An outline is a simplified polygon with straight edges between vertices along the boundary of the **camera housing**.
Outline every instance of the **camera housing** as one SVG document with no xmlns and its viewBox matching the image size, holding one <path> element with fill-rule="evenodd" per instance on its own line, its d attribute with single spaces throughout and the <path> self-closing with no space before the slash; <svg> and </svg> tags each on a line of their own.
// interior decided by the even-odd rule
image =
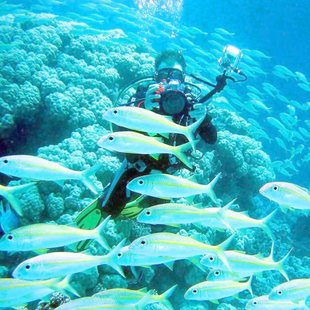
<svg viewBox="0 0 310 310">
<path fill-rule="evenodd" d="M 225 69 L 227 71 L 234 71 L 238 70 L 238 66 L 241 59 L 243 55 L 241 51 L 237 47 L 230 45 L 226 45 L 223 50 L 223 54 L 222 55 L 219 59 L 218 61 L 219 65 Z"/>
<path fill-rule="evenodd" d="M 188 101 L 185 94 L 186 86 L 178 80 L 171 80 L 168 82 L 162 82 L 157 92 L 161 97 L 159 101 L 159 105 L 161 113 L 172 116 L 177 114 L 184 113 L 188 106 Z"/>
</svg>

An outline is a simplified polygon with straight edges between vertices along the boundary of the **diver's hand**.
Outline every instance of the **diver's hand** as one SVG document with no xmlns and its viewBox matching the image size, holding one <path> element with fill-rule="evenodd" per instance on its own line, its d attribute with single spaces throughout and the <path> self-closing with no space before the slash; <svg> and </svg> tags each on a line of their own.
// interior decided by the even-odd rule
<svg viewBox="0 0 310 310">
<path fill-rule="evenodd" d="M 193 111 L 192 109 L 189 113 L 190 117 L 196 120 L 198 120 L 202 118 L 202 117 L 206 115 L 207 111 L 206 106 L 205 104 L 198 103 L 193 105 Z"/>
<path fill-rule="evenodd" d="M 160 88 L 160 84 L 154 84 L 150 85 L 146 93 L 144 105 L 146 109 L 150 110 L 155 109 L 153 108 L 159 109 L 159 101 L 161 97 L 161 95 L 156 93 L 156 91 Z M 158 101 L 155 101 L 156 100 Z"/>
</svg>

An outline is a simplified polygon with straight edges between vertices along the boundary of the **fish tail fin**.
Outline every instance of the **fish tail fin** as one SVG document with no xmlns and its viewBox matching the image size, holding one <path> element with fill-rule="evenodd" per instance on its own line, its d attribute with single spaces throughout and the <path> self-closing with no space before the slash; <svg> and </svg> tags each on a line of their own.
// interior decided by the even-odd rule
<svg viewBox="0 0 310 310">
<path fill-rule="evenodd" d="M 158 296 L 159 302 L 163 304 L 167 309 L 172 310 L 173 310 L 173 308 L 169 300 L 168 300 L 174 292 L 177 286 L 178 285 L 175 285 L 173 286 L 164 292 L 160 295 Z"/>
<path fill-rule="evenodd" d="M 253 293 L 252 289 L 252 285 L 253 275 L 251 275 L 249 279 L 246 283 L 247 285 L 246 289 L 249 290 L 250 293 L 252 297 L 254 296 Z"/>
<path fill-rule="evenodd" d="M 137 303 L 133 305 L 133 309 L 142 310 L 144 310 L 146 305 L 150 303 L 150 298 L 152 294 L 152 292 L 149 292 L 145 294 L 142 299 L 140 299 Z"/>
<path fill-rule="evenodd" d="M 273 233 L 270 228 L 268 224 L 269 222 L 273 217 L 278 210 L 278 208 L 277 208 L 268 215 L 262 219 L 260 220 L 262 225 L 261 227 L 270 238 L 273 242 L 275 242 L 275 238 Z"/>
<path fill-rule="evenodd" d="M 81 297 L 79 293 L 74 289 L 70 283 L 70 281 L 71 275 L 69 275 L 64 278 L 64 279 L 59 280 L 57 279 L 55 284 L 55 288 L 63 292 L 64 293 L 69 292 L 74 295 L 80 297 Z"/>
<path fill-rule="evenodd" d="M 195 133 L 196 132 L 198 128 L 204 120 L 205 119 L 205 115 L 202 117 L 197 121 L 191 125 L 187 127 L 187 132 L 186 136 L 190 143 L 194 151 L 196 150 Z"/>
<path fill-rule="evenodd" d="M 278 271 L 282 274 L 287 281 L 289 281 L 289 278 L 287 273 L 285 269 L 284 268 L 284 264 L 287 259 L 292 251 L 293 249 L 292 247 L 288 252 L 281 260 L 277 262 Z"/>
<path fill-rule="evenodd" d="M 104 236 L 105 232 L 107 231 L 106 226 L 107 228 L 107 223 L 108 223 L 111 217 L 111 215 L 109 215 L 109 216 L 105 218 L 101 224 L 96 228 L 94 229 L 96 237 L 96 240 L 103 248 L 107 250 L 111 250 L 110 246 L 108 245 L 107 241 Z"/>
<path fill-rule="evenodd" d="M 120 265 L 117 264 L 117 257 L 120 250 L 124 245 L 126 241 L 126 238 L 125 238 L 117 245 L 106 255 L 104 256 L 103 261 L 104 264 L 107 264 L 117 271 L 121 276 L 125 278 L 125 275 Z"/>
<path fill-rule="evenodd" d="M 205 191 L 206 193 L 214 203 L 217 203 L 218 200 L 214 191 L 214 187 L 218 181 L 221 176 L 221 173 L 218 173 L 210 183 L 206 185 L 206 191 Z"/>
<path fill-rule="evenodd" d="M 223 212 L 229 210 L 229 209 L 234 203 L 237 199 L 238 198 L 234 198 L 234 199 L 221 208 L 220 207 L 221 212 Z"/>
<path fill-rule="evenodd" d="M 21 216 L 24 214 L 23 213 L 20 200 L 14 195 L 19 194 L 24 191 L 31 188 L 34 188 L 35 184 L 33 181 L 32 183 L 30 183 L 14 186 L 10 187 L 6 187 L 7 191 L 7 195 L 3 197 L 5 197 L 19 216 Z"/>
<path fill-rule="evenodd" d="M 90 176 L 94 175 L 103 165 L 99 162 L 97 163 L 91 167 L 81 172 L 81 180 L 86 187 L 93 193 L 96 194 L 98 194 L 98 190 L 99 190 L 94 183 L 90 178 Z"/>
<path fill-rule="evenodd" d="M 234 233 L 233 235 L 232 235 L 221 243 L 222 244 L 217 245 L 217 254 L 219 258 L 224 264 L 228 269 L 230 271 L 232 271 L 231 266 L 230 266 L 226 256 L 224 252 L 230 244 L 233 239 L 234 239 L 235 235 Z"/>
<path fill-rule="evenodd" d="M 174 155 L 180 160 L 188 167 L 191 169 L 193 168 L 192 164 L 185 153 L 191 146 L 190 142 L 183 144 L 179 146 L 173 147 L 174 149 Z"/>
</svg>

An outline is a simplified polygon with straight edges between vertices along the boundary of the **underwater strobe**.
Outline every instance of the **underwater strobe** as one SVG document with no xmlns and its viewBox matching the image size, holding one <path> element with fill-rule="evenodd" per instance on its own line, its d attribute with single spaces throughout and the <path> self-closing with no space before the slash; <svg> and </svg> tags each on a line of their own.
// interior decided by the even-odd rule
<svg viewBox="0 0 310 310">
<path fill-rule="evenodd" d="M 240 70 L 238 68 L 239 63 L 243 55 L 241 51 L 236 47 L 231 45 L 226 45 L 223 50 L 223 54 L 222 55 L 218 60 L 219 65 L 224 68 L 224 69 L 227 73 L 231 72 L 235 72 L 240 74 Z"/>
</svg>

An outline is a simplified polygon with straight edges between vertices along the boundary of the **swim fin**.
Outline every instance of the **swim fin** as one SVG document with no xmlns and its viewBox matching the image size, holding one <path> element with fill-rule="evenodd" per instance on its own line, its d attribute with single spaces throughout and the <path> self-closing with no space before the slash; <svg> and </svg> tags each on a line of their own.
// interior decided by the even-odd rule
<svg viewBox="0 0 310 310">
<path fill-rule="evenodd" d="M 121 216 L 128 218 L 136 218 L 138 215 L 143 209 L 144 208 L 140 206 L 140 202 L 142 202 L 146 196 L 144 195 L 142 195 L 140 196 L 134 200 L 126 204 L 120 215 Z"/>
<path fill-rule="evenodd" d="M 102 204 L 103 196 L 100 196 L 97 198 L 88 205 L 85 209 L 81 211 L 75 220 L 76 226 L 82 229 L 90 230 L 96 228 L 102 221 L 104 216 L 102 210 Z M 83 251 L 87 248 L 89 244 L 92 240 L 84 240 L 77 243 L 71 247 L 73 250 L 78 252 Z"/>
</svg>

